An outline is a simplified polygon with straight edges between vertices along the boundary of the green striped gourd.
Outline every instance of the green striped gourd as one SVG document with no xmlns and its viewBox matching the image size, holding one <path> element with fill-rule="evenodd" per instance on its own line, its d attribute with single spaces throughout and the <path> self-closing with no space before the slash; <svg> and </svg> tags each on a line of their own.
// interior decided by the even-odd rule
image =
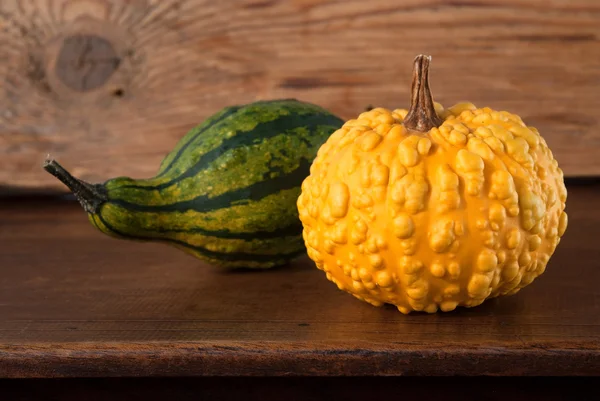
<svg viewBox="0 0 600 401">
<path fill-rule="evenodd" d="M 213 265 L 234 268 L 269 268 L 285 264 L 305 251 L 301 223 L 298 217 L 296 203 L 302 184 L 320 147 L 332 133 L 344 122 L 319 106 L 291 99 L 252 102 L 245 105 L 228 107 L 215 114 L 187 133 L 164 159 L 156 175 L 147 179 L 117 177 L 100 184 L 90 184 L 72 176 L 55 160 L 47 160 L 43 167 L 70 188 L 88 214 L 90 222 L 102 232 L 115 238 L 168 243 Z"/>
</svg>

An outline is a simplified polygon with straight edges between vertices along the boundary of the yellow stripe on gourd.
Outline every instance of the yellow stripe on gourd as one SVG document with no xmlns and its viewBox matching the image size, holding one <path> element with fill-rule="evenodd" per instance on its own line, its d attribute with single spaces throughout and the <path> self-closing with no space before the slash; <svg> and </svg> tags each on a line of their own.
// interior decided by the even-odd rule
<svg viewBox="0 0 600 401">
<path fill-rule="evenodd" d="M 283 133 L 253 145 L 233 149 L 223 155 L 204 170 L 169 187 L 159 190 L 151 190 L 131 188 L 113 188 L 112 199 L 121 199 L 131 201 L 137 198 L 143 199 L 143 205 L 162 205 L 185 201 L 200 196 L 210 195 L 214 197 L 234 190 L 243 188 L 254 183 L 270 179 L 293 171 L 299 167 L 298 159 L 302 157 L 309 159 L 312 152 L 306 141 L 302 140 L 309 132 L 303 126 L 293 130 L 296 134 Z M 286 156 L 285 152 L 292 152 L 296 155 L 292 157 Z"/>
<path fill-rule="evenodd" d="M 176 211 L 162 212 L 133 211 L 117 205 L 109 203 L 102 207 L 102 216 L 119 216 L 119 221 L 131 220 L 131 224 L 142 225 L 146 224 L 146 227 L 140 227 L 150 231 L 156 227 L 168 227 L 173 230 L 190 230 L 197 227 L 209 231 L 220 231 L 226 225 L 232 233 L 251 233 L 261 229 L 251 226 L 254 220 L 262 222 L 266 216 L 271 219 L 271 225 L 272 229 L 284 227 L 296 219 L 297 210 L 285 207 L 296 200 L 300 191 L 299 187 L 281 191 L 257 201 L 249 201 L 243 204 L 229 206 L 225 208 L 204 212 L 198 212 L 191 210 L 183 212 Z"/>
</svg>

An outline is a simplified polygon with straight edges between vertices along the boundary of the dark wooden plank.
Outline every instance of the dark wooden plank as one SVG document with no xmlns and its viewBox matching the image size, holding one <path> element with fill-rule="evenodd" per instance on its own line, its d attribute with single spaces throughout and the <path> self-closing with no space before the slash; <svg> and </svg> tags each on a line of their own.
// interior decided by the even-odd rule
<svg viewBox="0 0 600 401">
<path fill-rule="evenodd" d="M 305 257 L 284 268 L 257 272 L 222 272 L 170 247 L 110 239 L 93 229 L 76 203 L 46 199 L 0 202 L 0 377 L 56 377 L 220 375 L 478 375 L 600 375 L 600 268 L 598 242 L 600 231 L 600 184 L 569 186 L 569 228 L 543 276 L 514 296 L 491 300 L 478 307 L 449 313 L 403 315 L 393 308 L 375 308 L 337 290 Z"/>
<path fill-rule="evenodd" d="M 198 400 L 223 401 L 229 400 L 294 401 L 365 400 L 374 401 L 400 398 L 412 400 L 435 401 L 442 399 L 446 401 L 533 401 L 565 401 L 594 400 L 600 398 L 600 390 L 597 385 L 597 378 L 565 378 L 545 377 L 539 378 L 439 377 L 404 377 L 306 378 L 302 377 L 234 378 L 169 378 L 81 379 L 48 379 L 0 380 L 0 387 L 3 391 L 3 399 L 14 401 L 54 400 L 69 401 L 158 401 L 175 400 L 179 401 Z"/>
<path fill-rule="evenodd" d="M 140 178 L 154 175 L 162 158 L 190 128 L 227 105 L 271 98 L 292 97 L 320 104 L 347 119 L 355 116 L 369 105 L 395 108 L 408 106 L 412 61 L 418 53 L 432 54 L 431 86 L 436 100 L 447 106 L 467 99 L 475 104 L 518 113 L 529 124 L 538 128 L 549 144 L 567 176 L 600 175 L 600 120 L 598 116 L 600 83 L 600 3 L 596 0 L 490 0 L 474 1 L 440 0 L 226 0 L 95 0 L 1 0 L 0 5 L 0 147 L 0 186 L 52 189 L 66 189 L 40 168 L 48 152 L 82 178 L 93 182 L 124 175 Z"/>
</svg>

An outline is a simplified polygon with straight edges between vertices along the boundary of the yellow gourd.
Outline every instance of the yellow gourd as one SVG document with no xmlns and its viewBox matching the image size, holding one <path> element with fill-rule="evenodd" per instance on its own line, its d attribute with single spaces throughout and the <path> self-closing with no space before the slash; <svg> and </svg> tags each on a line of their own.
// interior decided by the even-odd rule
<svg viewBox="0 0 600 401">
<path fill-rule="evenodd" d="M 473 307 L 492 297 L 514 294 L 544 272 L 547 264 L 567 226 L 565 207 L 567 195 L 562 172 L 543 138 L 534 127 L 527 126 L 518 115 L 485 107 L 479 108 L 470 103 L 459 103 L 447 109 L 433 101 L 428 84 L 429 56 L 420 55 L 415 59 L 410 110 L 376 108 L 348 121 L 322 145 L 303 184 L 297 205 L 303 226 L 303 236 L 309 257 L 339 288 L 372 305 L 394 304 L 402 314 L 414 311 L 452 311 L 458 306 Z"/>
</svg>

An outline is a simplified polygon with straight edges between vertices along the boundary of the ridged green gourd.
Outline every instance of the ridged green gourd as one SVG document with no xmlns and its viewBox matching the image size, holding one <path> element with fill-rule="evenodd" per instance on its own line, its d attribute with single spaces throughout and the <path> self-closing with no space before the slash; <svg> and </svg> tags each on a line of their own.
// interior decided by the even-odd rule
<svg viewBox="0 0 600 401">
<path fill-rule="evenodd" d="M 213 265 L 231 268 L 269 268 L 283 265 L 306 251 L 302 236 L 302 226 L 297 213 L 296 202 L 301 190 L 302 181 L 309 175 L 310 166 L 320 147 L 334 131 L 343 125 L 342 120 L 319 106 L 291 99 L 252 102 L 245 105 L 228 107 L 213 115 L 187 133 L 164 159 L 156 175 L 147 179 L 117 177 L 100 184 L 91 184 L 74 177 L 54 160 L 46 160 L 44 168 L 70 188 L 88 214 L 90 222 L 102 232 L 115 238 L 168 243 Z"/>
</svg>

